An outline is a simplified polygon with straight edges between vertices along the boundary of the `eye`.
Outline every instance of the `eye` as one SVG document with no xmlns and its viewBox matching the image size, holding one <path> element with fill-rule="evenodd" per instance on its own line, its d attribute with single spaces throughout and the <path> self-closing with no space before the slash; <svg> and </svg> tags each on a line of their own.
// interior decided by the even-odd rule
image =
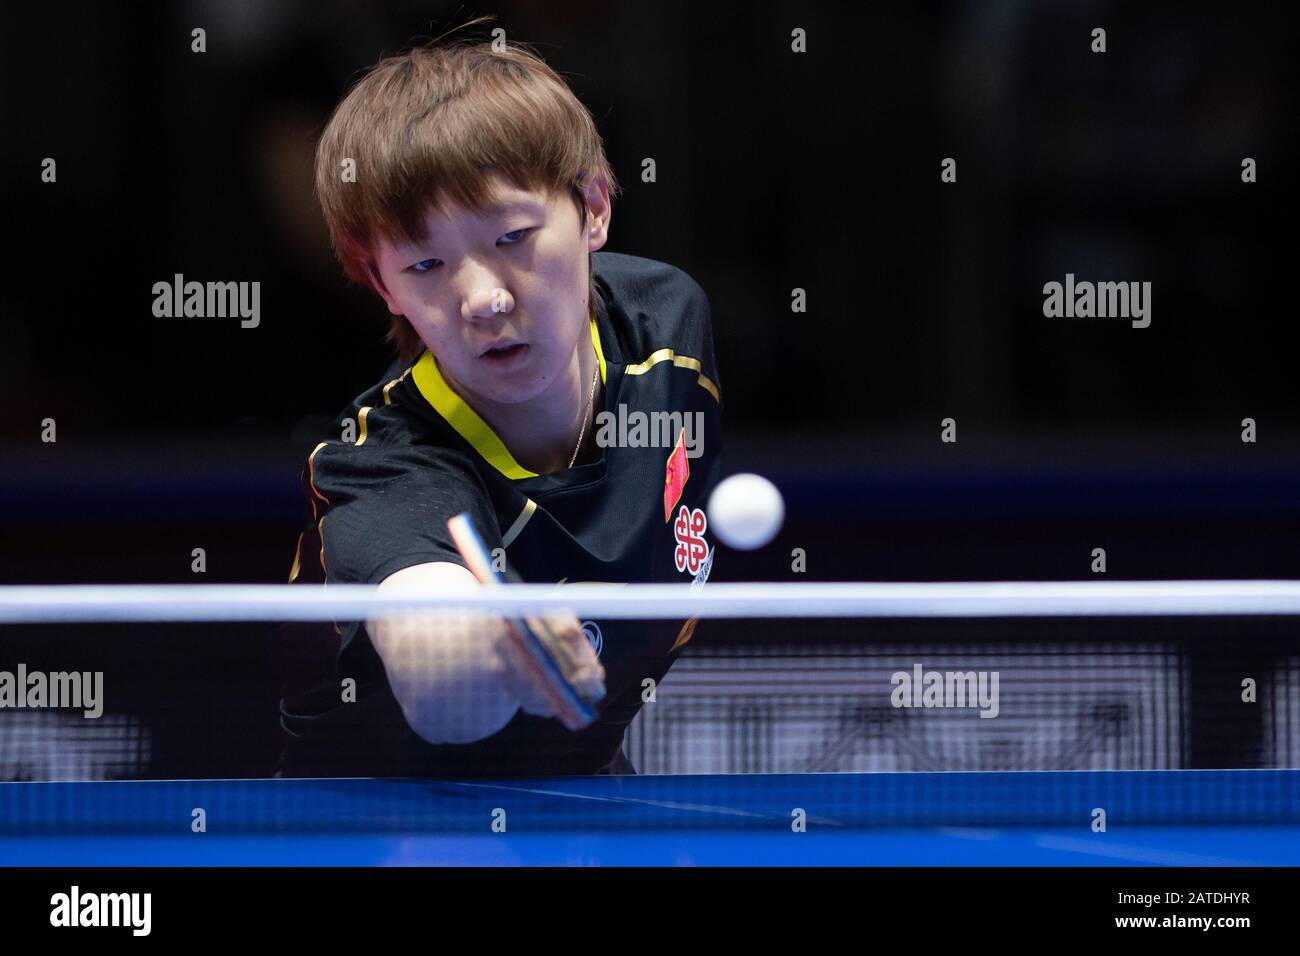
<svg viewBox="0 0 1300 956">
<path fill-rule="evenodd" d="M 516 244 L 522 240 L 525 236 L 533 231 L 532 228 L 522 228 L 503 234 L 498 241 L 499 244 L 511 245 Z"/>
<path fill-rule="evenodd" d="M 418 262 L 410 266 L 408 270 L 418 273 L 426 273 L 432 270 L 440 260 L 434 259 L 426 259 Z"/>
</svg>

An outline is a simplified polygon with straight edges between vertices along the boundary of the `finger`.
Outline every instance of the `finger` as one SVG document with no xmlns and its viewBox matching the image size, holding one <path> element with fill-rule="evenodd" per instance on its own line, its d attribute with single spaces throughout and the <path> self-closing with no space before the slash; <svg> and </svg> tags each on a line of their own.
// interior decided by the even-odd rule
<svg viewBox="0 0 1300 956">
<path fill-rule="evenodd" d="M 598 660 L 584 629 L 575 617 L 570 614 L 554 614 L 546 617 L 546 623 L 566 652 L 570 655 L 575 668 L 598 664 Z"/>
<path fill-rule="evenodd" d="M 581 696 L 592 702 L 603 700 L 606 694 L 603 676 L 593 675 L 574 684 Z"/>
<path fill-rule="evenodd" d="M 605 672 L 580 623 L 572 614 L 556 613 L 545 616 L 545 623 L 567 659 L 564 666 L 566 677 L 583 696 L 591 700 L 601 700 L 605 695 L 604 681 Z"/>
<path fill-rule="evenodd" d="M 537 685 L 532 662 L 528 655 L 516 645 L 512 637 L 507 631 L 508 626 L 502 621 L 500 637 L 497 643 L 498 650 L 505 664 L 505 679 L 512 692 L 520 702 L 520 706 L 527 712 L 539 716 L 553 716 L 555 712 L 545 689 Z"/>
<path fill-rule="evenodd" d="M 604 678 L 605 673 L 575 619 L 571 615 L 566 619 L 528 618 L 527 622 L 552 655 L 564 679 L 580 696 L 589 701 L 597 701 L 605 696 Z M 503 648 L 521 686 L 518 695 L 525 710 L 536 715 L 558 717 L 570 731 L 585 728 L 591 723 L 575 715 L 570 719 L 566 715 L 570 708 L 557 706 L 551 699 L 556 691 L 539 672 L 531 656 L 511 640 L 510 626 L 503 621 Z M 571 640 L 576 632 L 579 644 Z M 585 651 L 585 659 L 579 654 Z"/>
<path fill-rule="evenodd" d="M 592 723 L 575 715 L 569 717 L 569 708 L 557 706 L 552 699 L 555 689 L 537 673 L 536 664 L 531 656 L 506 637 L 503 649 L 510 668 L 511 682 L 521 707 L 528 713 L 540 716 L 557 718 L 571 731 L 583 729 Z M 590 700 L 599 700 L 604 696 L 603 669 L 598 666 L 595 673 L 589 668 L 582 668 L 575 674 L 566 675 L 565 680 L 582 696 L 586 696 Z"/>
</svg>

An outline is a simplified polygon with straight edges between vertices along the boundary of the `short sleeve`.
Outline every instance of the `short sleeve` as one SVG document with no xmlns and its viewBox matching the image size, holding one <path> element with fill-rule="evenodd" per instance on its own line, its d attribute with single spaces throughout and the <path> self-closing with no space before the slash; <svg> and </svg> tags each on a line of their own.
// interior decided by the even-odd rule
<svg viewBox="0 0 1300 956">
<path fill-rule="evenodd" d="M 480 475 L 464 453 L 450 448 L 409 444 L 386 446 L 378 442 L 357 444 L 333 442 L 319 446 L 308 466 L 308 495 L 315 495 L 320 516 L 317 527 L 326 582 L 376 584 L 400 569 L 423 563 L 443 561 L 465 566 L 447 530 L 448 518 L 467 511 L 489 548 L 500 547 L 500 526 Z"/>
<path fill-rule="evenodd" d="M 680 287 L 683 303 L 682 314 L 684 318 L 681 337 L 685 342 L 685 351 L 700 358 L 702 371 L 720 390 L 721 386 L 714 344 L 710 303 L 706 294 L 697 282 L 684 272 L 678 270 L 681 280 Z"/>
<path fill-rule="evenodd" d="M 687 272 L 673 265 L 644 258 L 602 251 L 594 254 L 597 276 L 605 290 L 606 308 L 623 314 L 622 333 L 626 336 L 622 349 L 627 362 L 635 364 L 665 348 L 672 349 L 680 358 L 697 362 L 703 385 L 721 403 L 719 374 L 714 346 L 710 303 L 702 287 Z"/>
</svg>

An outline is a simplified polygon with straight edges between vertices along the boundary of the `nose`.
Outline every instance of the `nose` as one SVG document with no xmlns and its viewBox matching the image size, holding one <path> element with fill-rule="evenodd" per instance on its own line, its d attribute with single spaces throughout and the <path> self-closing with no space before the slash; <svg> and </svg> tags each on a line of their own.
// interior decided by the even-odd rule
<svg viewBox="0 0 1300 956">
<path fill-rule="evenodd" d="M 485 275 L 480 278 L 471 280 L 469 290 L 462 304 L 463 317 L 468 321 L 477 321 L 498 315 L 511 313 L 515 306 L 515 301 L 509 291 L 501 285 L 495 277 Z"/>
</svg>

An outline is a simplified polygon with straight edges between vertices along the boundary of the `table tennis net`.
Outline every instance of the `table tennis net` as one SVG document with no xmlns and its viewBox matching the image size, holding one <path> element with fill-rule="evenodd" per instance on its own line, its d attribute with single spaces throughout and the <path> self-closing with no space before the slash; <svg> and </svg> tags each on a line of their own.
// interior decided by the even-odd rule
<svg viewBox="0 0 1300 956">
<path fill-rule="evenodd" d="M 701 625 L 696 645 L 679 659 L 661 684 L 660 706 L 644 707 L 627 735 L 626 750 L 639 771 L 649 773 L 1116 770 L 1300 766 L 1300 676 L 1293 623 L 1288 619 L 1031 619 L 1008 621 L 711 621 Z"/>
<path fill-rule="evenodd" d="M 703 614 L 691 625 L 662 615 L 640 620 L 631 594 L 623 607 L 571 608 L 604 663 L 617 720 L 600 732 L 622 746 L 618 762 L 567 760 L 574 739 L 539 717 L 530 732 L 504 737 L 482 758 L 451 744 L 447 756 L 406 763 L 411 736 L 385 682 L 399 660 L 381 661 L 359 620 L 127 620 L 0 623 L 0 704 L 7 674 L 12 695 L 0 710 L 0 780 L 93 780 L 297 776 L 531 776 L 607 772 L 649 775 L 883 772 L 1162 770 L 1300 768 L 1300 637 L 1294 615 L 1090 615 L 911 618 L 832 613 L 815 603 L 798 616 Z M 98 701 L 91 706 L 55 706 L 52 693 L 58 675 L 99 675 Z M 320 737 L 311 763 L 285 763 L 285 735 L 336 723 L 344 732 Z M 39 706 L 14 705 L 18 679 L 44 674 L 50 698 Z M 403 646 L 407 664 L 421 665 L 428 644 L 416 639 Z M 398 759 L 373 765 L 343 758 L 385 753 Z M 463 707 L 480 705 L 472 688 L 466 688 Z M 491 609 L 457 610 L 487 620 Z M 428 627 L 428 617 L 414 616 L 410 627 Z"/>
</svg>

